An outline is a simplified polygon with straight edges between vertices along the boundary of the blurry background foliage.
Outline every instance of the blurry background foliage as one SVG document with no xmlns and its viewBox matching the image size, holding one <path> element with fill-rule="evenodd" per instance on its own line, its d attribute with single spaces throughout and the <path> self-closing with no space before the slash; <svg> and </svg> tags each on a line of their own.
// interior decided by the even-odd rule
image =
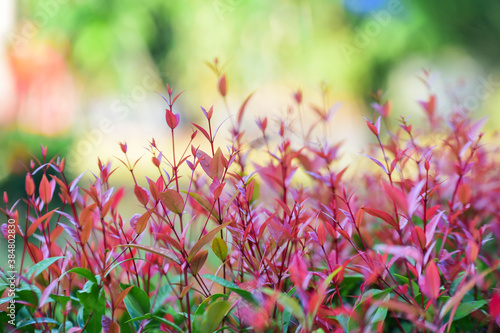
<svg viewBox="0 0 500 333">
<path fill-rule="evenodd" d="M 297 0 L 192 0 L 178 1 L 156 0 L 141 1 L 131 0 L 2 0 L 0 7 L 4 23 L 1 31 L 0 82 L 2 102 L 0 106 L 0 190 L 21 196 L 24 190 L 23 164 L 29 163 L 30 154 L 40 156 L 40 144 L 49 145 L 49 154 L 74 154 L 70 177 L 96 166 L 96 155 L 106 159 L 119 154 L 117 142 L 126 140 L 132 153 L 141 156 L 148 141 L 154 136 L 168 152 L 169 135 L 164 120 L 165 103 L 154 91 L 163 93 L 167 82 L 177 91 L 187 91 L 179 100 L 177 112 L 181 112 L 183 136 L 190 135 L 189 121 L 201 120 L 200 106 L 215 105 L 218 122 L 228 117 L 223 103 L 217 93 L 215 76 L 204 63 L 217 57 L 224 63 L 228 78 L 229 104 L 234 113 L 249 92 L 257 91 L 245 119 L 250 137 L 255 129 L 254 116 L 266 114 L 273 118 L 284 114 L 295 90 L 302 89 L 306 100 L 321 105 L 320 82 L 329 86 L 329 106 L 340 100 L 343 104 L 335 118 L 330 139 L 347 138 L 347 147 L 358 153 L 366 138 L 362 115 L 370 117 L 374 113 L 368 106 L 371 92 L 382 88 L 394 102 L 393 115 L 413 116 L 412 121 L 418 121 L 422 114 L 415 100 L 427 98 L 427 89 L 417 78 L 424 68 L 439 74 L 432 91 L 439 93 L 439 112 L 445 116 L 451 100 L 445 100 L 452 90 L 458 96 L 456 103 L 463 103 L 479 116 L 489 115 L 488 128 L 498 129 L 500 118 L 495 109 L 500 100 L 498 56 L 500 52 L 500 1 L 488 1 L 320 0 L 315 1 Z"/>
</svg>

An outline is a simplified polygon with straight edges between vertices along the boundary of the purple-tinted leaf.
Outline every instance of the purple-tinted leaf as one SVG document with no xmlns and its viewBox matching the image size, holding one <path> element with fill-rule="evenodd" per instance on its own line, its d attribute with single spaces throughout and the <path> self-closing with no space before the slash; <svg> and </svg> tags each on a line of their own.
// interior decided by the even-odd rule
<svg viewBox="0 0 500 333">
<path fill-rule="evenodd" d="M 426 246 L 428 246 L 431 242 L 434 236 L 437 225 L 441 217 L 444 213 L 444 211 L 441 211 L 433 217 L 430 221 L 431 222 L 427 223 L 425 236 L 426 240 Z"/>
<path fill-rule="evenodd" d="M 73 229 L 69 226 L 63 223 L 58 223 L 69 235 L 74 241 L 78 243 L 80 242 L 79 237 L 77 231 Z"/>
<path fill-rule="evenodd" d="M 363 155 L 366 157 L 367 157 L 377 164 L 378 166 L 382 168 L 383 171 L 387 174 L 388 174 L 388 172 L 386 168 L 381 162 L 374 158 L 368 155 L 361 153 Z"/>
</svg>

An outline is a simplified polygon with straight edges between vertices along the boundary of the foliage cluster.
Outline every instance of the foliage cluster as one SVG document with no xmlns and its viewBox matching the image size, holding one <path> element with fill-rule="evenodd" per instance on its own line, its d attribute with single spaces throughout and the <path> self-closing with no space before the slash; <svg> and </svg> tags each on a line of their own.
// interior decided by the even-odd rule
<svg viewBox="0 0 500 333">
<path fill-rule="evenodd" d="M 215 143 L 220 128 L 212 124 L 213 108 L 202 108 L 204 124 L 193 124 L 193 132 L 187 144 L 176 138 L 180 118 L 173 107 L 179 96 L 167 85 L 166 124 L 171 136 L 171 154 L 164 154 L 153 138 L 149 144 L 151 176 L 138 180 L 134 171 L 137 161 L 129 161 L 126 143 L 119 144 L 124 157 L 118 159 L 130 171 L 133 194 L 112 186 L 112 163 L 98 163 L 99 171 L 90 184 L 83 184 L 81 176 L 69 181 L 64 174 L 64 158 L 46 159 L 47 147 L 42 147 L 43 160 L 33 160 L 27 168 L 24 202 L 27 208 L 21 214 L 5 193 L 3 214 L 16 222 L 17 237 L 25 242 L 16 252 L 21 264 L 15 296 L 7 297 L 9 267 L 2 268 L 1 322 L 9 322 L 7 306 L 14 299 L 17 327 L 5 326 L 6 331 L 35 332 L 123 332 L 169 331 L 208 332 L 371 332 L 432 332 L 493 331 L 500 325 L 499 259 L 500 168 L 496 145 L 483 145 L 482 120 L 474 121 L 467 110 L 456 108 L 443 120 L 436 112 L 436 97 L 431 91 L 427 100 L 420 102 L 429 125 L 415 130 L 407 119 L 401 118 L 397 127 L 391 128 L 391 101 L 384 101 L 380 93 L 374 94 L 373 117 L 365 122 L 376 140 L 363 158 L 375 168 L 348 176 L 347 168 L 338 168 L 341 144 L 313 138 L 321 133 L 319 125 L 331 121 L 333 113 L 329 107 L 305 104 L 300 90 L 293 94 L 291 108 L 297 115 L 295 122 L 277 119 L 275 139 L 271 139 L 271 122 L 266 117 L 256 120 L 262 137 L 254 141 L 245 136 L 242 119 L 252 94 L 241 105 L 231 126 L 229 146 L 220 148 Z M 126 194 L 137 202 L 137 214 L 125 222 L 120 212 L 120 203 Z M 227 77 L 217 62 L 210 65 L 218 77 L 217 90 L 225 102 L 227 94 Z M 295 125 L 307 111 L 319 119 L 310 130 Z M 199 140 L 208 140 L 209 151 L 199 149 Z M 1 233 L 8 239 L 10 229 L 4 222 Z M 56 207 L 54 197 L 59 196 L 61 205 Z M 292 139 L 298 132 L 301 144 Z M 35 264 L 27 268 L 28 257 Z"/>
</svg>

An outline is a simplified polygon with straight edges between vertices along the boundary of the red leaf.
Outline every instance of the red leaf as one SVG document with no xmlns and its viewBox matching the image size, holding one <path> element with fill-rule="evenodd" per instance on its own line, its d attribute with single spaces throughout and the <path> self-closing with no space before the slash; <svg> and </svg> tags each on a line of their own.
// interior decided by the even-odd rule
<svg viewBox="0 0 500 333">
<path fill-rule="evenodd" d="M 39 192 L 40 197 L 42 201 L 46 204 L 50 203 L 53 194 L 50 182 L 48 180 L 45 174 L 44 174 L 40 183 Z"/>
<path fill-rule="evenodd" d="M 469 202 L 470 202 L 471 196 L 471 187 L 467 184 L 463 182 L 459 185 L 457 193 L 458 195 L 458 197 L 460 201 L 464 206 Z"/>
<path fill-rule="evenodd" d="M 172 101 L 172 106 L 174 104 L 176 100 L 184 91 L 179 92 L 175 97 L 174 97 Z"/>
<path fill-rule="evenodd" d="M 97 207 L 97 203 L 94 203 L 84 208 L 81 212 L 78 219 L 79 225 L 83 227 L 88 219 L 92 220 L 92 214 L 93 214 L 96 207 Z"/>
<path fill-rule="evenodd" d="M 32 196 L 35 190 L 35 185 L 32 177 L 30 173 L 27 173 L 25 182 L 25 186 L 26 192 L 28 196 Z"/>
<path fill-rule="evenodd" d="M 421 286 L 423 291 L 425 295 L 431 299 L 435 299 L 439 296 L 440 288 L 440 280 L 439 271 L 434 261 L 432 259 L 427 266 L 425 273 L 424 285 Z"/>
<path fill-rule="evenodd" d="M 297 104 L 301 104 L 302 100 L 302 92 L 301 90 L 297 90 L 293 95 L 294 98 L 297 103 Z"/>
<path fill-rule="evenodd" d="M 374 135 L 378 136 L 379 133 L 376 126 L 368 121 L 366 121 L 366 123 L 368 127 Z"/>
<path fill-rule="evenodd" d="M 209 175 L 212 179 L 216 177 L 221 181 L 223 178 L 224 172 L 227 165 L 227 161 L 222 152 L 220 148 L 218 148 L 215 154 L 210 163 L 210 175 Z"/>
<path fill-rule="evenodd" d="M 31 224 L 26 233 L 26 236 L 29 237 L 35 232 L 37 228 L 42 222 L 46 220 L 50 220 L 50 219 L 55 211 L 56 210 L 53 210 L 45 214 L 36 220 Z"/>
<path fill-rule="evenodd" d="M 119 144 L 121 149 L 124 154 L 128 153 L 127 152 L 127 143 L 124 143 L 120 142 Z"/>
<path fill-rule="evenodd" d="M 363 214 L 364 210 L 361 208 L 360 208 L 355 215 L 355 224 L 357 228 L 359 228 L 361 224 L 363 218 Z"/>
<path fill-rule="evenodd" d="M 492 318 L 494 318 L 497 322 L 497 324 L 500 320 L 500 293 L 494 293 L 490 301 L 489 308 L 489 312 Z"/>
<path fill-rule="evenodd" d="M 269 216 L 265 222 L 260 226 L 259 230 L 258 239 L 260 240 L 262 237 L 264 233 L 265 229 L 267 226 L 275 216 L 279 212 L 274 212 L 273 214 Z"/>
<path fill-rule="evenodd" d="M 218 233 L 224 228 L 228 226 L 228 225 L 232 223 L 231 221 L 225 223 L 218 226 L 199 239 L 195 245 L 193 246 L 188 255 L 188 261 L 190 262 L 195 255 L 200 251 L 202 247 L 212 241 L 212 240 L 216 235 Z"/>
<path fill-rule="evenodd" d="M 151 213 L 147 212 L 145 213 L 139 217 L 135 226 L 135 230 L 137 234 L 141 234 L 143 232 L 147 225 L 147 223 L 150 217 L 150 214 Z"/>
<path fill-rule="evenodd" d="M 157 247 L 138 244 L 124 244 L 122 245 L 117 245 L 117 247 L 128 247 L 140 249 L 148 252 L 153 253 L 173 261 L 179 264 L 179 263 L 185 261 L 181 258 L 180 258 L 178 254 L 172 250 Z"/>
<path fill-rule="evenodd" d="M 203 133 L 203 134 L 207 139 L 207 140 L 211 142 L 211 139 L 208 133 L 204 128 L 199 125 L 196 124 L 192 122 L 190 123 L 194 126 Z"/>
<path fill-rule="evenodd" d="M 396 229 L 400 228 L 399 227 L 397 223 L 393 217 L 389 214 L 383 211 L 376 209 L 363 207 L 362 209 L 372 216 L 378 217 L 380 218 L 392 226 Z"/>
<path fill-rule="evenodd" d="M 477 258 L 479 251 L 479 247 L 475 241 L 469 239 L 467 242 L 466 251 L 467 257 L 470 263 L 474 262 Z"/>
<path fill-rule="evenodd" d="M 253 91 L 245 100 L 240 107 L 239 112 L 238 110 L 238 114 L 237 121 L 238 125 L 241 124 L 242 116 L 243 118 L 244 111 L 247 105 L 247 104 L 253 95 L 254 93 Z"/>
<path fill-rule="evenodd" d="M 227 83 L 226 76 L 224 73 L 220 78 L 218 83 L 218 87 L 220 94 L 224 97 L 226 96 L 227 90 Z"/>
<path fill-rule="evenodd" d="M 195 275 L 199 272 L 205 263 L 207 259 L 208 255 L 208 250 L 204 250 L 196 254 L 192 259 L 190 263 L 190 266 L 192 274 Z"/>
<path fill-rule="evenodd" d="M 155 202 L 159 200 L 160 200 L 160 190 L 157 185 L 154 181 L 148 178 L 148 181 L 150 192 L 155 201 Z"/>
<path fill-rule="evenodd" d="M 318 237 L 318 241 L 321 246 L 324 246 L 325 242 L 325 229 L 324 225 L 322 221 L 319 221 L 316 232 Z"/>
<path fill-rule="evenodd" d="M 421 227 L 415 226 L 415 228 L 414 228 L 411 236 L 414 243 L 422 249 L 423 249 L 426 247 L 425 236 L 424 232 Z"/>
<path fill-rule="evenodd" d="M 134 192 L 139 202 L 143 205 L 147 205 L 147 204 L 149 200 L 149 195 L 147 191 L 137 185 L 135 185 L 134 190 Z"/>
<path fill-rule="evenodd" d="M 164 192 L 160 193 L 160 198 L 163 203 L 167 208 L 168 209 L 176 214 L 180 215 L 183 211 L 184 206 L 184 202 L 181 195 L 176 191 L 172 189 L 168 189 Z"/>
<path fill-rule="evenodd" d="M 84 245 L 87 243 L 90 236 L 90 234 L 93 228 L 94 222 L 90 215 L 89 217 L 91 217 L 82 222 L 84 223 L 83 224 L 82 231 L 81 230 L 80 239 L 81 243 Z"/>
<path fill-rule="evenodd" d="M 340 228 L 336 229 L 336 230 L 340 235 L 341 233 L 341 236 L 348 240 L 351 238 L 349 233 L 344 230 Z"/>
<path fill-rule="evenodd" d="M 171 129 L 175 129 L 178 125 L 180 120 L 180 115 L 178 114 L 174 114 L 170 109 L 166 109 L 166 120 L 167 124 Z"/>
<path fill-rule="evenodd" d="M 215 189 L 213 194 L 214 196 L 214 200 L 217 200 L 219 198 L 226 183 L 221 183 L 223 184 L 218 185 Z"/>
<path fill-rule="evenodd" d="M 435 111 L 436 101 L 436 96 L 431 94 L 428 101 L 421 101 L 419 102 L 426 112 L 429 117 L 433 117 Z"/>
</svg>

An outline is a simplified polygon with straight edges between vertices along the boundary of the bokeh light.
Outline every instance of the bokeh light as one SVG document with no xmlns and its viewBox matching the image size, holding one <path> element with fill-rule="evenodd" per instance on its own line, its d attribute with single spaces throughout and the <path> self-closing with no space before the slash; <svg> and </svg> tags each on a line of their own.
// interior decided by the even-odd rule
<svg viewBox="0 0 500 333">
<path fill-rule="evenodd" d="M 215 106 L 215 120 L 222 123 L 229 115 L 216 89 L 216 78 L 206 64 L 217 57 L 224 64 L 228 79 L 228 105 L 233 115 L 249 93 L 256 91 L 245 120 L 248 135 L 254 135 L 256 117 L 266 115 L 276 119 L 285 115 L 294 91 L 301 89 L 307 103 L 340 105 L 328 130 L 331 140 L 345 140 L 348 153 L 358 154 L 367 137 L 362 116 L 372 116 L 369 94 L 381 88 L 394 103 L 394 114 L 408 116 L 418 122 L 423 116 L 417 100 L 425 98 L 429 90 L 419 79 L 424 68 L 437 75 L 431 88 L 439 95 L 438 112 L 444 117 L 454 105 L 462 105 L 475 113 L 474 117 L 489 116 L 488 128 L 499 129 L 500 117 L 494 110 L 500 97 L 500 78 L 497 60 L 500 25 L 494 14 L 500 5 L 492 1 L 477 3 L 458 1 L 451 6 L 431 1 L 403 1 L 395 0 L 367 1 L 323 0 L 317 1 L 285 0 L 272 2 L 260 0 L 194 0 L 173 2 L 161 0 L 142 2 L 130 0 L 96 1 L 49 0 L 41 2 L 32 0 L 4 0 L 0 5 L 0 107 L 1 147 L 0 188 L 20 186 L 15 179 L 31 155 L 39 155 L 39 146 L 50 144 L 49 153 L 68 157 L 71 172 L 76 175 L 94 167 L 98 155 L 107 160 L 118 153 L 118 142 L 127 141 L 132 154 L 140 157 L 152 136 L 167 147 L 168 139 L 164 117 L 165 104 L 158 93 L 164 94 L 167 82 L 178 92 L 185 90 L 178 104 L 184 138 L 191 134 L 190 122 L 201 118 L 200 106 Z M 309 125 L 318 120 L 311 110 L 306 110 L 305 124 Z M 320 92 L 328 86 L 328 99 L 324 100 Z"/>
</svg>

